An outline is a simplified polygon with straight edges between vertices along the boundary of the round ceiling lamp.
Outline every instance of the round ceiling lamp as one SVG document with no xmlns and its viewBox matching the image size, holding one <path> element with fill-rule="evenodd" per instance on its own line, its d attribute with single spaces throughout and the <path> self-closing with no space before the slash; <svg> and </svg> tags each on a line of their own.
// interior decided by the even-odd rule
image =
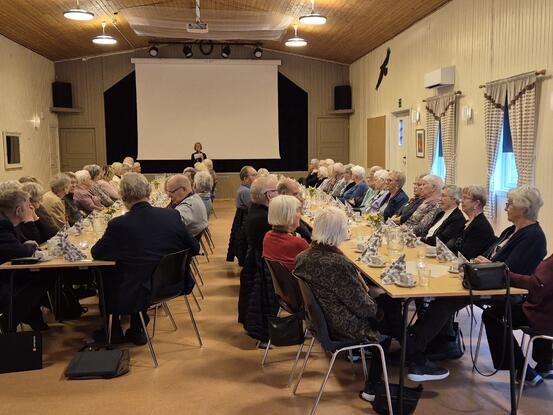
<svg viewBox="0 0 553 415">
<path fill-rule="evenodd" d="M 155 46 L 153 46 L 149 48 L 148 52 L 151 57 L 157 57 L 159 55 L 159 51 L 157 47 Z"/>
<path fill-rule="evenodd" d="M 94 38 L 93 38 L 92 42 L 95 44 L 104 45 L 113 45 L 117 43 L 117 41 L 114 37 L 110 35 L 106 35 L 105 30 L 106 23 L 104 20 L 102 23 L 102 35 L 99 35 Z"/>
<path fill-rule="evenodd" d="M 323 25 L 326 23 L 327 19 L 326 17 L 320 14 L 315 12 L 314 7 L 315 9 L 315 0 L 311 0 L 312 7 L 311 9 L 311 13 L 308 14 L 300 17 L 299 19 L 300 23 L 307 25 Z"/>
<path fill-rule="evenodd" d="M 285 45 L 289 47 L 303 47 L 307 45 L 307 43 L 303 38 L 299 37 L 298 36 L 297 31 L 298 25 L 294 23 L 294 37 L 293 37 L 289 39 L 285 42 Z"/>
<path fill-rule="evenodd" d="M 94 13 L 88 11 L 79 7 L 79 0 L 77 0 L 76 4 L 76 8 L 65 10 L 63 14 L 65 18 L 72 20 L 81 21 L 85 21 L 92 20 L 94 17 Z"/>
<path fill-rule="evenodd" d="M 260 59 L 263 55 L 263 50 L 259 46 L 255 48 L 253 54 L 255 58 Z"/>
</svg>

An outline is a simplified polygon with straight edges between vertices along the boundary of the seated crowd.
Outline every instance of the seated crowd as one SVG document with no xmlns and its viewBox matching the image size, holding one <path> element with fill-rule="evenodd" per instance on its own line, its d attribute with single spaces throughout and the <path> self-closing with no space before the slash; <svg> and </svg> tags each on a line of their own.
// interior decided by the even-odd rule
<svg viewBox="0 0 553 415">
<path fill-rule="evenodd" d="M 325 193 L 363 214 L 381 212 L 385 218 L 412 232 L 425 244 L 434 246 L 439 238 L 454 254 L 460 253 L 474 263 L 503 262 L 509 267 L 511 286 L 528 289 L 528 296 L 519 298 L 513 306 L 513 327 L 530 326 L 545 334 L 553 335 L 553 320 L 547 317 L 553 302 L 553 255 L 546 260 L 546 239 L 538 221 L 538 213 L 543 203 L 538 189 L 526 185 L 510 190 L 505 208 L 511 225 L 496 238 L 493 228 L 483 212 L 487 201 L 487 190 L 479 185 L 465 186 L 445 185 L 440 177 L 425 173 L 415 178 L 411 199 L 404 190 L 405 175 L 398 171 L 388 171 L 377 165 L 368 169 L 358 166 L 312 159 L 307 177 L 296 180 L 285 178 L 277 182 L 276 176 L 259 177 L 252 166 L 244 166 L 240 176 L 242 183 L 236 197 L 237 212 L 231 235 L 228 260 L 232 261 L 237 254 L 237 241 L 242 241 L 245 259 L 238 261 L 243 267 L 240 275 L 239 320 L 248 334 L 264 346 L 269 340 L 268 317 L 276 315 L 278 308 L 270 275 L 263 258 L 279 262 L 309 285 L 320 305 L 329 325 L 330 335 L 337 339 L 371 340 L 379 343 L 387 351 L 391 339 L 401 340 L 401 303 L 388 297 L 383 291 L 373 290 L 368 279 L 364 279 L 338 247 L 347 237 L 347 218 L 343 210 L 336 208 L 325 208 L 315 214 L 312 232 L 307 226 L 302 230 L 303 191 L 299 183 Z M 460 358 L 458 350 L 448 350 L 448 343 L 455 334 L 455 313 L 469 304 L 468 296 L 426 299 L 414 324 L 409 328 L 406 347 L 408 365 L 408 378 L 414 381 L 442 380 L 449 375 L 449 371 L 434 363 L 436 344 L 443 347 L 440 360 Z M 483 316 L 494 365 L 499 370 L 508 369 L 508 363 L 502 353 L 508 340 L 502 336 L 504 324 L 504 302 L 478 305 L 486 307 Z M 533 356 L 538 365 L 528 368 L 525 382 L 535 385 L 553 377 L 551 342 L 537 340 Z M 380 358 L 373 358 L 369 379 L 361 396 L 370 401 L 374 396 L 374 385 L 380 378 Z M 515 339 L 515 360 L 517 373 L 520 379 L 524 360 L 520 346 Z"/>
</svg>

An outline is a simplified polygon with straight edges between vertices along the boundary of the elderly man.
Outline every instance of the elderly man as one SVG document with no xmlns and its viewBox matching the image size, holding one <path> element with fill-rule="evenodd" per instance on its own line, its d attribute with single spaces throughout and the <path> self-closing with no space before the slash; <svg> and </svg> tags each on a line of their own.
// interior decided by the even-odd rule
<svg viewBox="0 0 553 415">
<path fill-rule="evenodd" d="M 301 188 L 298 182 L 292 179 L 288 178 L 284 178 L 279 182 L 277 186 L 277 190 L 280 195 L 288 195 L 293 196 L 299 200 L 302 207 L 304 202 L 303 193 Z M 295 230 L 299 235 L 308 242 L 311 242 L 311 231 L 308 225 L 300 219 L 300 226 Z"/>
<path fill-rule="evenodd" d="M 74 194 L 77 184 L 77 176 L 72 172 L 64 172 L 69 177 L 71 182 L 68 192 L 63 199 L 65 207 L 67 220 L 70 226 L 72 226 L 82 218 L 82 215 L 78 207 L 75 202 L 74 198 Z"/>
<path fill-rule="evenodd" d="M 441 193 L 443 186 L 443 181 L 439 176 L 433 175 L 427 175 L 422 178 L 420 189 L 420 195 L 423 201 L 417 209 L 405 223 L 404 225 L 412 230 L 416 236 L 421 236 L 425 235 L 432 224 L 436 215 L 440 210 L 439 205 L 439 201 L 441 197 Z"/>
<path fill-rule="evenodd" d="M 368 186 L 365 180 L 365 169 L 361 166 L 357 165 L 351 168 L 352 178 L 354 184 L 349 190 L 345 191 L 343 195 L 338 199 L 343 203 L 347 202 L 354 206 L 359 206 L 361 203 L 368 189 Z"/>
<path fill-rule="evenodd" d="M 271 227 L 268 222 L 268 206 L 271 199 L 278 195 L 277 186 L 277 180 L 275 176 L 271 175 L 259 178 L 251 185 L 251 193 L 252 203 L 248 212 L 248 216 L 246 220 L 246 231 L 248 246 L 260 251 L 262 251 L 263 241 L 265 234 Z"/>
<path fill-rule="evenodd" d="M 146 178 L 139 173 L 129 173 L 121 179 L 121 196 L 124 204 L 129 211 L 124 215 L 115 218 L 110 221 L 103 236 L 90 250 L 94 259 L 118 261 L 114 270 L 108 270 L 104 282 L 107 313 L 116 315 L 131 314 L 130 327 L 124 335 L 118 318 L 114 318 L 111 337 L 113 343 L 133 342 L 138 345 L 143 345 L 148 341 L 137 312 L 142 312 L 147 321 L 146 309 L 148 305 L 151 286 L 151 277 L 161 258 L 169 254 L 190 248 L 190 255 L 196 255 L 199 251 L 199 244 L 184 225 L 178 213 L 173 210 L 153 207 L 149 204 L 150 186 Z M 104 331 L 96 332 L 95 338 L 101 338 Z"/>
<path fill-rule="evenodd" d="M 58 228 L 62 228 L 67 223 L 66 214 L 66 210 L 64 202 L 62 199 L 68 194 L 71 186 L 71 180 L 66 174 L 60 173 L 52 177 L 50 181 L 50 190 L 43 195 L 42 205 L 54 221 Z"/>
<path fill-rule="evenodd" d="M 177 210 L 180 214 L 183 222 L 192 235 L 196 236 L 208 227 L 208 220 L 206 208 L 202 200 L 197 194 L 193 192 L 191 183 L 185 175 L 181 174 L 176 174 L 168 179 L 165 184 L 165 189 L 167 194 L 171 200 L 171 207 Z"/>
<path fill-rule="evenodd" d="M 91 190 L 92 190 L 93 183 L 90 175 L 87 170 L 80 170 L 75 173 L 77 181 L 77 185 L 74 191 L 73 199 L 76 205 L 79 209 L 87 214 L 89 214 L 94 211 L 101 211 L 103 208 L 100 198 L 94 195 Z"/>
</svg>

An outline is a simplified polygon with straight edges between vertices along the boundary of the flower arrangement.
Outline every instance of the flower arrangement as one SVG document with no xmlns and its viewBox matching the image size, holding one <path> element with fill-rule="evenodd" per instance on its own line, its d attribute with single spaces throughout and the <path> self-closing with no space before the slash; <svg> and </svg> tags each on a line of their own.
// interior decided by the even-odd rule
<svg viewBox="0 0 553 415">
<path fill-rule="evenodd" d="M 384 221 L 384 217 L 383 212 L 379 212 L 375 213 L 370 213 L 365 216 L 365 218 L 369 224 L 369 225 L 374 227 L 377 228 L 382 225 Z"/>
</svg>

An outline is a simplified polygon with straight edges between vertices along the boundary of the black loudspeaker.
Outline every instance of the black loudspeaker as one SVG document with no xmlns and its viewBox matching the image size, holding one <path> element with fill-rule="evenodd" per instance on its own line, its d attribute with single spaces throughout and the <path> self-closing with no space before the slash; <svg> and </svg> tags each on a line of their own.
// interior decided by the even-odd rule
<svg viewBox="0 0 553 415">
<path fill-rule="evenodd" d="M 0 334 L 0 373 L 5 373 L 23 371 L 29 370 L 42 369 L 42 340 L 41 333 L 37 331 L 25 331 L 23 332 L 17 332 Z"/>
<path fill-rule="evenodd" d="M 72 108 L 72 93 L 71 84 L 67 82 L 53 82 L 52 84 L 53 106 L 55 107 Z"/>
<path fill-rule="evenodd" d="M 352 101 L 351 86 L 347 85 L 343 85 L 341 86 L 336 86 L 334 89 L 334 109 L 339 110 L 352 109 Z"/>
</svg>

